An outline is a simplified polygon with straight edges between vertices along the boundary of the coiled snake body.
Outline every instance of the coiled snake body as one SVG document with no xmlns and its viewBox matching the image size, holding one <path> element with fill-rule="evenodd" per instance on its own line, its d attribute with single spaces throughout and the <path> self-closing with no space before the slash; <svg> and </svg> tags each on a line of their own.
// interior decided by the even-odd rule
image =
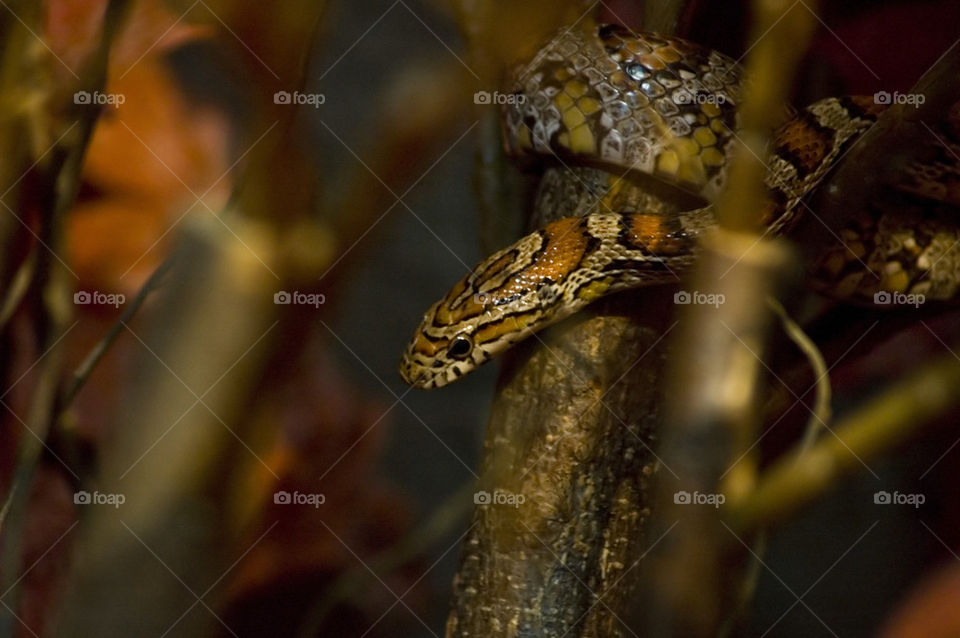
<svg viewBox="0 0 960 638">
<path fill-rule="evenodd" d="M 725 186 L 726 170 L 738 126 L 737 108 L 742 94 L 742 71 L 731 58 L 680 39 L 629 32 L 617 26 L 602 26 L 590 34 L 569 30 L 557 36 L 517 73 L 513 102 L 505 107 L 505 145 L 511 156 L 546 160 L 536 205 L 564 216 L 485 259 L 428 310 L 404 354 L 399 372 L 408 384 L 425 388 L 439 387 L 458 378 L 539 329 L 572 314 L 602 296 L 625 289 L 674 281 L 694 262 L 699 237 L 715 224 L 710 203 Z M 764 221 L 770 232 L 784 232 L 795 219 L 800 199 L 813 189 L 852 141 L 868 128 L 884 108 L 869 97 L 826 98 L 809 106 L 776 130 L 770 156 Z M 679 211 L 651 194 L 668 183 L 699 204 Z"/>
</svg>

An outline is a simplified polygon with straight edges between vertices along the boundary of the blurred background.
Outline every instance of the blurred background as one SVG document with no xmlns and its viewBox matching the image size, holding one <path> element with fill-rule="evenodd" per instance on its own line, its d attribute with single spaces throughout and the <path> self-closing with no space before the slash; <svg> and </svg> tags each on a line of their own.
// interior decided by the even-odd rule
<svg viewBox="0 0 960 638">
<path fill-rule="evenodd" d="M 271 636 L 442 636 L 462 538 L 467 525 L 498 366 L 492 364 L 437 392 L 410 390 L 397 376 L 399 357 L 425 310 L 489 250 L 516 238 L 522 220 L 480 211 L 477 173 L 489 164 L 492 107 L 474 105 L 474 91 L 500 89 L 509 64 L 535 51 L 561 10 L 541 1 L 524 8 L 421 0 L 288 3 L 270 9 L 223 1 L 118 3 L 49 0 L 6 6 L 2 82 L 7 220 L 3 230 L 3 454 L 2 635 Z M 750 614 L 749 636 L 959 636 L 958 593 L 955 429 L 945 427 L 845 484 L 772 534 Z M 794 88 L 797 105 L 830 95 L 906 90 L 960 37 L 960 5 L 954 2 L 823 2 L 816 10 L 819 27 Z M 941 314 L 876 343 L 867 355 L 843 359 L 831 373 L 839 413 L 960 337 L 957 314 Z M 687 37 L 737 58 L 749 48 L 747 2 L 690 1 L 682 13 Z M 642 2 L 569 3 L 563 10 L 642 28 Z M 874 508 L 871 501 L 880 484 L 927 495 L 923 508 Z M 762 444 L 769 459 L 796 440 L 797 428 L 774 429 Z M 553 12 L 528 32 L 526 19 L 536 11 Z M 97 53 L 110 34 L 109 56 Z M 96 88 L 100 63 L 107 83 Z M 116 33 L 105 31 L 116 10 Z"/>
</svg>

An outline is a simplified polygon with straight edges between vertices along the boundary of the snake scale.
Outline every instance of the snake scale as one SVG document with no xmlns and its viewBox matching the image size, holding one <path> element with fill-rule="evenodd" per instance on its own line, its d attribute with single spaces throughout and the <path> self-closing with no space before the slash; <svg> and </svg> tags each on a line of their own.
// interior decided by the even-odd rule
<svg viewBox="0 0 960 638">
<path fill-rule="evenodd" d="M 626 289 L 676 281 L 695 261 L 699 237 L 716 225 L 711 204 L 723 189 L 739 123 L 737 109 L 742 99 L 744 81 L 741 68 L 729 57 L 678 38 L 629 31 L 615 25 L 604 25 L 587 32 L 569 29 L 561 32 L 516 73 L 513 98 L 504 107 L 504 141 L 507 153 L 522 162 L 539 160 L 544 166 L 535 206 L 551 211 L 550 219 L 560 218 L 485 259 L 428 310 L 404 354 L 399 373 L 408 384 L 434 389 L 455 380 L 536 331 L 574 313 L 600 297 Z M 775 131 L 769 157 L 763 222 L 770 233 L 787 232 L 798 216 L 800 200 L 813 190 L 853 141 L 872 124 L 885 107 L 869 96 L 822 99 L 796 113 Z M 649 194 L 667 186 L 695 204 L 681 209 L 665 206 L 662 199 Z M 846 263 L 827 264 L 823 276 L 841 280 Z M 881 280 L 880 287 L 907 290 L 913 278 L 903 283 Z M 932 181 L 919 176 L 913 186 L 920 191 Z"/>
</svg>

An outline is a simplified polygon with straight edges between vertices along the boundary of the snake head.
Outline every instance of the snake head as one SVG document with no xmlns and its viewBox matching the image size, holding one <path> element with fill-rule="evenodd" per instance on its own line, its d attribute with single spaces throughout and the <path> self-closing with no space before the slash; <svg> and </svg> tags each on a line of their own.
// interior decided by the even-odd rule
<svg viewBox="0 0 960 638">
<path fill-rule="evenodd" d="M 523 331 L 521 323 L 512 317 L 507 317 L 504 322 L 498 322 L 496 317 L 500 314 L 494 304 L 486 299 L 484 293 L 475 293 L 457 307 L 456 296 L 451 294 L 430 308 L 407 347 L 400 365 L 400 373 L 405 382 L 415 387 L 426 389 L 438 388 L 458 379 L 478 367 L 513 343 L 527 336 L 529 332 Z M 454 290 L 461 288 L 466 280 L 462 280 Z M 489 339 L 495 332 L 498 338 Z"/>
<path fill-rule="evenodd" d="M 506 249 L 496 252 L 477 266 L 426 312 L 404 353 L 399 372 L 407 383 L 415 387 L 429 389 L 440 387 L 458 379 L 545 325 L 560 317 L 556 312 L 555 283 L 573 267 L 582 252 L 583 236 L 574 232 L 581 220 L 566 220 L 525 237 Z"/>
<path fill-rule="evenodd" d="M 439 388 L 462 377 L 517 342 L 527 337 L 540 326 L 542 314 L 538 297 L 535 293 L 523 295 L 505 304 L 497 304 L 503 300 L 494 293 L 473 292 L 470 286 L 472 274 L 460 281 L 447 296 L 429 309 L 406 348 L 399 368 L 402 379 L 411 386 L 424 389 Z"/>
<path fill-rule="evenodd" d="M 457 323 L 445 325 L 438 320 L 438 315 L 449 314 L 449 307 L 444 307 L 447 299 L 433 305 L 425 315 L 421 324 L 405 350 L 400 366 L 400 373 L 405 382 L 412 386 L 425 389 L 437 388 L 457 379 L 486 361 L 491 355 L 475 345 L 476 326 L 474 322 Z"/>
</svg>

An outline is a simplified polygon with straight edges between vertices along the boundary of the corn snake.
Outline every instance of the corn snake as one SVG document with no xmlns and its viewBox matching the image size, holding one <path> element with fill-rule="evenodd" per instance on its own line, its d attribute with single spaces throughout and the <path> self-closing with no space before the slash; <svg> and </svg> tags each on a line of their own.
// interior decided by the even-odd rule
<svg viewBox="0 0 960 638">
<path fill-rule="evenodd" d="M 562 217 L 485 259 L 428 310 L 404 354 L 399 371 L 407 383 L 422 388 L 437 388 L 457 379 L 529 335 L 576 312 L 601 297 L 622 290 L 677 281 L 695 260 L 699 238 L 715 225 L 711 204 L 723 189 L 739 123 L 737 112 L 745 85 L 741 70 L 733 59 L 678 38 L 636 33 L 608 24 L 589 32 L 567 30 L 558 35 L 515 75 L 514 96 L 504 107 L 504 141 L 507 152 L 520 162 L 541 162 L 543 173 L 535 206 Z M 787 233 L 798 217 L 801 199 L 813 190 L 854 141 L 873 124 L 885 107 L 869 96 L 825 98 L 796 113 L 775 131 L 768 161 L 767 200 L 761 217 L 769 233 Z M 934 290 L 933 298 L 950 298 L 956 290 L 955 276 L 946 276 L 947 285 L 933 289 L 914 272 L 924 256 L 912 254 L 908 267 L 891 260 L 899 269 L 869 287 L 858 274 L 846 275 L 849 258 L 827 259 L 818 267 L 824 280 L 818 287 L 836 295 L 870 294 L 876 290 Z M 945 201 L 960 197 L 960 189 L 936 190 L 957 166 L 945 157 L 936 176 L 929 167 L 914 167 L 902 189 Z M 677 208 L 654 194 L 666 185 L 697 205 Z M 900 226 L 885 233 L 874 227 L 876 253 L 892 252 L 889 246 Z"/>
</svg>

